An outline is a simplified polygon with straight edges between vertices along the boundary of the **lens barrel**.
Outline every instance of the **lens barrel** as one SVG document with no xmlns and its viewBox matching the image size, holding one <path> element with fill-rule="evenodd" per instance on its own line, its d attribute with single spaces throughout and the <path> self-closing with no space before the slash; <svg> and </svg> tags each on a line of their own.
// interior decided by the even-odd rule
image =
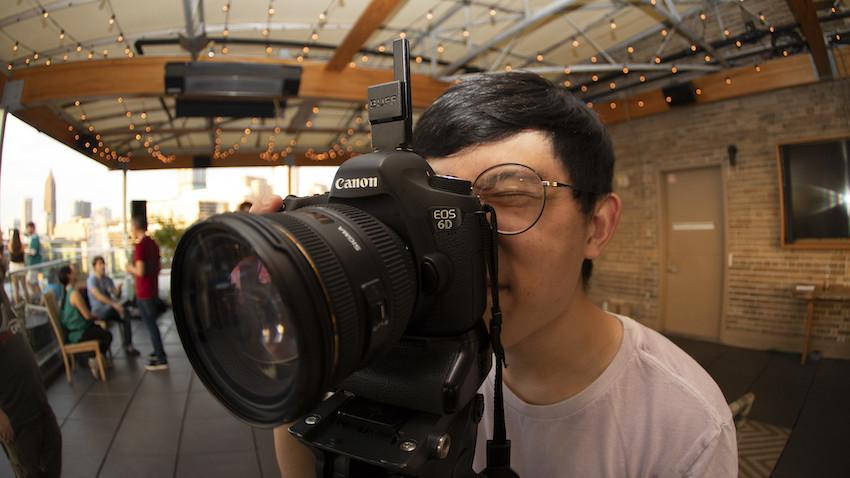
<svg viewBox="0 0 850 478">
<path fill-rule="evenodd" d="M 183 236 L 175 253 L 172 270 L 172 294 L 176 324 L 186 353 L 202 383 L 239 418 L 256 425 L 274 425 L 299 418 L 317 404 L 324 394 L 402 337 L 412 313 L 418 287 L 414 263 L 406 246 L 394 232 L 371 215 L 354 207 L 340 204 L 326 204 L 266 215 L 231 213 L 213 216 L 191 227 Z"/>
</svg>

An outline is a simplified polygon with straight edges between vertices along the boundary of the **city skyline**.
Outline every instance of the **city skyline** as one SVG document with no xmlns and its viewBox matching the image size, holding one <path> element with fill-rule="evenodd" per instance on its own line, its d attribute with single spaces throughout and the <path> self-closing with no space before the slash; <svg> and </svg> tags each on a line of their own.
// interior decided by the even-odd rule
<svg viewBox="0 0 850 478">
<path fill-rule="evenodd" d="M 46 234 L 45 199 L 38 193 L 45 190 L 50 174 L 55 184 L 56 224 L 67 222 L 73 217 L 75 202 L 82 201 L 91 203 L 91 211 L 109 208 L 113 218 L 122 218 L 122 171 L 113 171 L 30 127 L 13 116 L 8 114 L 3 148 L 2 169 L 0 173 L 0 227 L 7 232 L 20 217 L 22 201 L 26 198 L 32 199 L 32 219 L 40 233 Z M 194 190 L 203 196 L 200 200 L 226 202 L 233 207 L 250 194 L 250 185 L 245 183 L 247 178 L 263 178 L 274 193 L 286 196 L 288 179 L 285 166 L 271 167 L 223 168 L 209 168 L 203 173 L 205 189 Z M 200 176 L 189 170 L 130 171 L 127 175 L 127 200 L 180 201 L 181 175 Z M 293 173 L 295 186 L 293 194 L 302 195 L 312 194 L 317 185 L 329 185 L 337 167 L 297 167 Z"/>
</svg>

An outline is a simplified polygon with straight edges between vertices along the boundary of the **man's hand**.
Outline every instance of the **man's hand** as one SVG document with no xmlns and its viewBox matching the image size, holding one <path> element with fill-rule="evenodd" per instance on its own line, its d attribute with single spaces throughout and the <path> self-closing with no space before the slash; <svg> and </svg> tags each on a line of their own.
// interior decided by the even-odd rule
<svg viewBox="0 0 850 478">
<path fill-rule="evenodd" d="M 124 310 L 123 306 L 119 303 L 118 302 L 114 302 L 113 304 L 112 302 L 112 307 L 118 312 L 119 316 L 124 317 Z"/>
<path fill-rule="evenodd" d="M 0 441 L 7 444 L 11 443 L 14 439 L 14 431 L 12 427 L 11 423 L 8 417 L 2 409 L 0 409 Z"/>
<path fill-rule="evenodd" d="M 253 214 L 260 214 L 271 213 L 279 211 L 283 204 L 283 200 L 280 196 L 274 195 L 266 197 L 261 201 L 253 205 L 252 206 L 249 212 Z"/>
</svg>

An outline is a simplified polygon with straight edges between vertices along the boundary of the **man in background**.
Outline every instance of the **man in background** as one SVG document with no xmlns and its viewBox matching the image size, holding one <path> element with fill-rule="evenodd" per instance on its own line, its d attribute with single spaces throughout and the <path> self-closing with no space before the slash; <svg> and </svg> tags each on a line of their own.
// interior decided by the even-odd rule
<svg viewBox="0 0 850 478">
<path fill-rule="evenodd" d="M 122 345 L 128 358 L 140 355 L 132 343 L 132 325 L 127 314 L 118 299 L 120 295 L 120 285 L 117 289 L 114 282 L 106 273 L 106 265 L 103 256 L 96 256 L 92 262 L 93 274 L 87 278 L 87 291 L 92 313 L 99 319 L 109 321 L 118 321 L 122 330 Z"/>
<path fill-rule="evenodd" d="M 142 319 L 148 329 L 154 349 L 146 369 L 150 371 L 167 370 L 168 364 L 161 337 L 156 321 L 158 314 L 158 279 L 160 268 L 160 252 L 159 247 L 153 239 L 147 235 L 147 225 L 144 217 L 132 217 L 132 235 L 135 242 L 135 246 L 132 258 L 132 262 L 127 264 L 127 272 L 133 274 L 136 285 L 136 297 Z"/>
<path fill-rule="evenodd" d="M 43 259 L 42 254 L 42 249 L 39 236 L 36 231 L 36 225 L 32 222 L 28 222 L 26 226 L 27 242 L 25 252 L 26 256 L 25 261 L 28 269 L 26 281 L 29 288 L 31 297 L 36 297 L 40 295 L 40 288 L 38 282 L 38 271 L 31 269 L 41 263 Z"/>
</svg>

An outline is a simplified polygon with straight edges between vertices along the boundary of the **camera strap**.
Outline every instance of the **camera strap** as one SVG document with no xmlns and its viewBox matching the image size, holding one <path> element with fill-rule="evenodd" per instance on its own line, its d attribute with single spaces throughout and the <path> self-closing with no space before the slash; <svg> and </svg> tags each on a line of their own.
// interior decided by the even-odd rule
<svg viewBox="0 0 850 478">
<path fill-rule="evenodd" d="M 503 391 L 502 368 L 507 366 L 504 349 L 501 342 L 502 316 L 499 303 L 498 242 L 499 236 L 497 219 L 495 209 L 488 204 L 484 204 L 483 208 L 489 219 L 491 233 L 488 250 L 490 255 L 487 262 L 491 296 L 491 307 L 490 336 L 491 344 L 495 357 L 494 410 L 493 433 L 492 439 L 487 440 L 487 466 L 482 475 L 486 476 L 519 476 L 510 469 L 510 450 L 511 444 L 506 435 Z"/>
</svg>

